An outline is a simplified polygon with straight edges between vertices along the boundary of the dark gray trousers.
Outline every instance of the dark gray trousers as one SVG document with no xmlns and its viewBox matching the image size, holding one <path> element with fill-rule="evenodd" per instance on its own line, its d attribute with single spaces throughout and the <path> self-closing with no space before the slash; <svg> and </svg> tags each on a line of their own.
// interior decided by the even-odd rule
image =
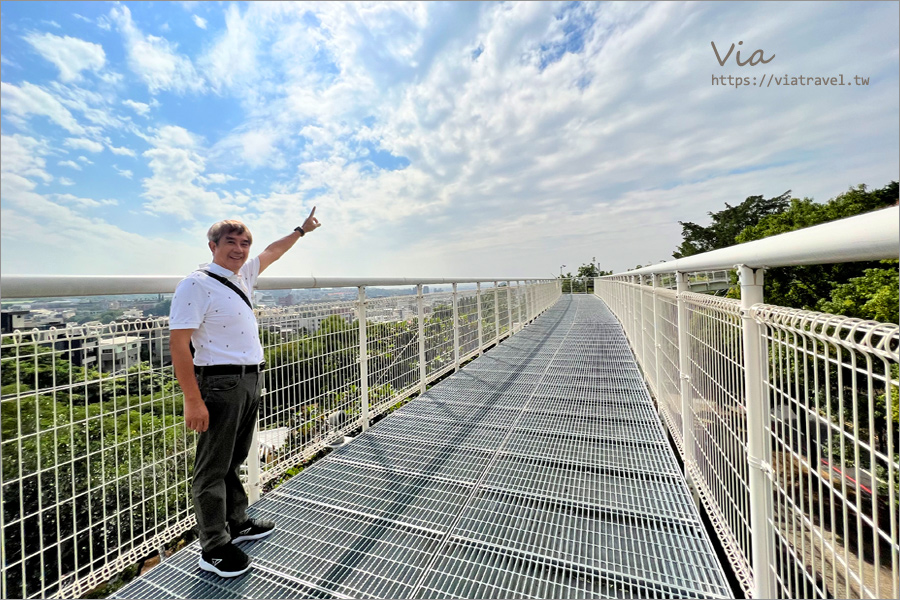
<svg viewBox="0 0 900 600">
<path fill-rule="evenodd" d="M 248 499 L 240 478 L 240 467 L 248 455 L 257 418 L 262 387 L 262 376 L 258 372 L 241 375 L 198 376 L 200 391 L 209 413 L 209 428 L 198 436 L 192 490 L 201 546 L 205 552 L 231 541 L 231 536 L 225 524 L 243 524 L 247 519 Z"/>
</svg>

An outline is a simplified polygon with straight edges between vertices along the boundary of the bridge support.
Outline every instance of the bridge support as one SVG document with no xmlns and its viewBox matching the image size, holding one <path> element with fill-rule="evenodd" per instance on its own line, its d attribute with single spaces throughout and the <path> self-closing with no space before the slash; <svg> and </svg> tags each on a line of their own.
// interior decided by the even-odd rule
<svg viewBox="0 0 900 600">
<path fill-rule="evenodd" d="M 766 378 L 766 365 L 760 325 L 750 316 L 750 307 L 763 301 L 764 270 L 737 265 L 741 287 L 741 305 L 747 422 L 749 481 L 749 502 L 751 533 L 751 559 L 753 578 L 753 598 L 777 598 L 777 588 L 773 571 L 774 541 L 770 532 L 773 525 L 773 490 L 771 458 L 769 435 L 771 415 L 764 385 Z"/>
</svg>

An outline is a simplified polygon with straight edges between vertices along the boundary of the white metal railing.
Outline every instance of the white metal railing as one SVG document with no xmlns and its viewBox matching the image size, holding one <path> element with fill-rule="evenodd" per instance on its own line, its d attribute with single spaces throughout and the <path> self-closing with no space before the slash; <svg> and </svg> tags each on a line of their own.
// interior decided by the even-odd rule
<svg viewBox="0 0 900 600">
<path fill-rule="evenodd" d="M 707 512 L 743 589 L 754 598 L 838 597 L 871 598 L 900 597 L 900 508 L 900 425 L 898 415 L 900 326 L 762 304 L 765 267 L 897 258 L 900 242 L 897 206 L 861 216 L 599 279 L 594 291 L 617 315 L 658 403 L 659 413 L 684 461 L 685 474 Z M 689 292 L 688 271 L 737 268 L 741 291 L 741 301 Z M 659 286 L 663 273 L 675 276 L 677 292 Z"/>
<path fill-rule="evenodd" d="M 168 355 L 168 318 L 42 331 L 20 331 L 0 337 L 0 375 L 2 379 L 0 439 L 0 595 L 4 597 L 78 597 L 164 546 L 194 525 L 190 488 L 196 435 L 184 426 L 182 397 Z M 266 362 L 264 391 L 256 440 L 245 470 L 251 499 L 338 438 L 359 429 L 473 357 L 516 332 L 556 302 L 562 292 L 560 280 L 459 280 L 260 278 L 259 289 L 287 289 L 352 284 L 358 292 L 350 298 L 278 308 L 257 309 Z M 179 278 L 2 277 L 4 298 L 172 292 Z M 367 286 L 416 285 L 416 294 L 369 298 Z M 109 339 L 138 346 L 137 354 L 117 350 Z M 424 285 L 449 285 L 451 290 L 425 294 Z"/>
</svg>

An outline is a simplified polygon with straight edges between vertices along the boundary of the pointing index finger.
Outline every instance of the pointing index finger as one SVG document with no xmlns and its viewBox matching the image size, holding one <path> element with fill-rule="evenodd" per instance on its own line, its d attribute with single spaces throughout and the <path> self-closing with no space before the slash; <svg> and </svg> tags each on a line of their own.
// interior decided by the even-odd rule
<svg viewBox="0 0 900 600">
<path fill-rule="evenodd" d="M 315 213 L 316 207 L 317 206 L 314 206 L 309 216 L 309 217 L 313 217 Z"/>
</svg>

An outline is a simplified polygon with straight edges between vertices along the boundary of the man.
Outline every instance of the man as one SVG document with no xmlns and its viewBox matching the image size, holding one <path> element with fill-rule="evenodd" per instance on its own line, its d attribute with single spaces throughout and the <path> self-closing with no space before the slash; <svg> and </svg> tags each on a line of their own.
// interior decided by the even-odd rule
<svg viewBox="0 0 900 600">
<path fill-rule="evenodd" d="M 187 427 L 199 433 L 196 452 L 192 491 L 202 550 L 199 567 L 225 577 L 237 577 L 250 569 L 250 558 L 234 543 L 268 537 L 276 526 L 270 521 L 250 519 L 246 512 L 248 500 L 239 477 L 240 466 L 247 457 L 257 419 L 262 386 L 261 375 L 263 352 L 259 338 L 257 322 L 249 301 L 258 276 L 301 238 L 320 226 L 313 208 L 307 219 L 289 235 L 271 244 L 257 258 L 247 261 L 253 237 L 241 221 L 226 220 L 214 224 L 207 233 L 213 262 L 201 266 L 178 284 L 171 303 L 170 324 L 170 346 L 176 376 L 184 394 L 184 413 Z"/>
</svg>

